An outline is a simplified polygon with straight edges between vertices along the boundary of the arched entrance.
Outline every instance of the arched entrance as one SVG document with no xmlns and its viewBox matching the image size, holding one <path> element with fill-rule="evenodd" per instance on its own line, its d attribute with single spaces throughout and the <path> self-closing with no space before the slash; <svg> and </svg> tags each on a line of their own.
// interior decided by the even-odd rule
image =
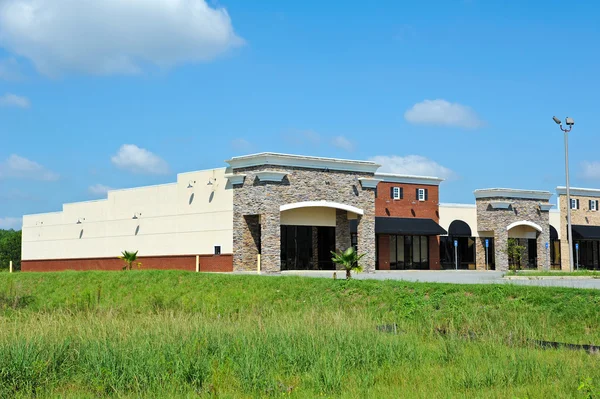
<svg viewBox="0 0 600 399">
<path fill-rule="evenodd" d="M 543 230 L 540 226 L 535 223 L 528 221 L 518 221 L 507 226 L 508 236 L 508 248 L 523 247 L 520 257 L 515 253 L 509 253 L 509 261 L 512 265 L 521 269 L 537 269 L 540 262 L 539 255 L 539 237 Z"/>
<path fill-rule="evenodd" d="M 352 245 L 356 245 L 356 238 L 353 242 L 350 230 L 349 220 L 360 218 L 365 212 L 361 209 L 350 205 L 326 201 L 309 201 L 283 205 L 280 207 L 281 243 L 281 270 L 335 270 L 335 266 L 331 260 L 331 251 L 344 250 Z"/>
</svg>

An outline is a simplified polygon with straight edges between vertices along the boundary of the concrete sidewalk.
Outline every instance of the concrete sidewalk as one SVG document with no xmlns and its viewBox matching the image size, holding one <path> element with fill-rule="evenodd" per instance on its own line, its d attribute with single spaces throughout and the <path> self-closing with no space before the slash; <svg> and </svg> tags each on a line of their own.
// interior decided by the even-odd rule
<svg viewBox="0 0 600 399">
<path fill-rule="evenodd" d="M 600 279 L 558 279 L 554 278 L 544 279 L 523 279 L 511 280 L 503 278 L 504 273 L 496 271 L 443 270 L 441 271 L 428 271 L 409 270 L 407 271 L 377 271 L 373 273 L 363 273 L 353 274 L 354 278 L 360 280 L 366 279 L 379 280 L 395 280 L 417 282 L 427 282 L 461 284 L 508 284 L 532 286 L 545 286 L 594 289 L 600 289 Z M 285 271 L 280 274 L 286 276 L 297 276 L 319 278 L 333 278 L 333 271 Z M 345 271 L 337 271 L 337 278 L 341 279 L 345 278 Z"/>
</svg>

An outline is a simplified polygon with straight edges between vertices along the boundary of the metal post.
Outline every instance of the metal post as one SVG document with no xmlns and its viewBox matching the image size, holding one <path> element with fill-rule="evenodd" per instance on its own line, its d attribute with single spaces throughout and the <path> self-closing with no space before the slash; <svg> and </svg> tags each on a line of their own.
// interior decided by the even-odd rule
<svg viewBox="0 0 600 399">
<path fill-rule="evenodd" d="M 458 260 L 457 247 L 459 246 L 455 245 L 454 248 L 455 246 L 455 262 L 456 270 L 458 270 Z"/>
<path fill-rule="evenodd" d="M 9 272 L 12 273 L 13 273 L 13 263 L 11 260 L 9 263 Z"/>
<path fill-rule="evenodd" d="M 579 248 L 578 244 L 576 248 L 577 260 L 577 272 L 579 269 Z"/>
<path fill-rule="evenodd" d="M 566 184 L 567 206 L 567 220 L 568 226 L 567 235 L 568 233 L 567 241 L 568 239 L 569 252 L 570 272 L 574 270 L 573 265 L 574 261 L 573 256 L 572 227 L 571 218 L 571 201 L 570 192 L 569 169 L 568 144 L 568 131 L 564 131 L 565 149 L 565 156 L 566 178 Z"/>
<path fill-rule="evenodd" d="M 196 258 L 196 262 L 195 264 L 196 268 L 196 272 L 199 272 L 200 270 L 200 266 L 199 257 L 197 254 Z"/>
</svg>

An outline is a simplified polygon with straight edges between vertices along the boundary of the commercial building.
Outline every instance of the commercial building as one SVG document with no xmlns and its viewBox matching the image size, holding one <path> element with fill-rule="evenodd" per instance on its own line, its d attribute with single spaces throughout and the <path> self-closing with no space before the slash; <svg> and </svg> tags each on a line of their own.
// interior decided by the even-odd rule
<svg viewBox="0 0 600 399">
<path fill-rule="evenodd" d="M 571 202 L 571 213 L 572 223 L 574 264 L 575 268 L 596 269 L 600 268 L 600 215 L 599 210 L 600 190 L 596 189 L 578 188 L 570 188 Z M 565 187 L 557 187 L 558 202 L 561 216 L 560 221 L 560 233 L 562 237 L 567 237 L 567 200 Z M 563 270 L 569 270 L 570 266 L 568 240 L 563 240 L 561 244 L 561 264 Z"/>
<path fill-rule="evenodd" d="M 138 250 L 143 268 L 177 268 L 206 271 L 256 271 L 273 272 L 303 269 L 334 269 L 331 259 L 331 250 L 344 250 L 354 244 L 365 256 L 362 261 L 367 272 L 377 269 L 377 236 L 381 242 L 407 240 L 407 252 L 402 259 L 403 267 L 437 268 L 439 251 L 437 235 L 446 233 L 437 223 L 438 189 L 441 179 L 383 174 L 376 173 L 380 166 L 372 162 L 266 153 L 230 158 L 227 168 L 179 174 L 176 183 L 135 189 L 110 191 L 106 200 L 63 205 L 63 212 L 25 216 L 23 222 L 23 271 L 120 269 L 123 264 L 116 257 L 124 250 Z M 380 183 L 387 191 L 387 197 L 378 197 Z M 382 267 L 388 267 L 391 259 L 382 256 Z"/>
<path fill-rule="evenodd" d="M 373 162 L 268 153 L 231 158 L 226 167 L 179 174 L 176 183 L 130 189 L 109 191 L 107 199 L 63 205 L 62 212 L 23 216 L 22 270 L 27 271 L 121 269 L 123 265 L 118 257 L 123 250 L 138 251 L 143 268 L 170 268 L 205 271 L 237 271 L 334 270 L 336 266 L 331 261 L 331 251 L 346 249 L 352 245 L 365 255 L 363 262 L 366 271 L 416 269 L 508 269 L 507 241 L 512 237 L 527 249 L 519 262 L 523 268 L 568 268 L 568 248 L 566 244 L 566 223 L 562 190 L 558 189 L 560 209 L 552 209 L 550 191 L 503 189 L 475 190 L 474 204 L 439 204 L 440 178 L 379 173 L 380 166 Z M 599 268 L 600 244 L 600 217 L 597 213 L 600 190 L 574 189 L 573 194 L 574 236 L 581 266 Z"/>
</svg>

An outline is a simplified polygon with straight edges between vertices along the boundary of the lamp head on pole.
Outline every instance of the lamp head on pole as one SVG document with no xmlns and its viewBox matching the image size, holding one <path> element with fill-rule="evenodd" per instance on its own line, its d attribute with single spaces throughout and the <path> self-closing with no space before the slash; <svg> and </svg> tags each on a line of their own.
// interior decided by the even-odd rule
<svg viewBox="0 0 600 399">
<path fill-rule="evenodd" d="M 565 120 L 566 125 L 571 127 L 574 125 L 574 121 L 573 118 L 567 117 Z"/>
<path fill-rule="evenodd" d="M 562 124 L 561 120 L 555 116 L 553 116 L 553 119 L 555 123 L 559 125 Z"/>
</svg>

